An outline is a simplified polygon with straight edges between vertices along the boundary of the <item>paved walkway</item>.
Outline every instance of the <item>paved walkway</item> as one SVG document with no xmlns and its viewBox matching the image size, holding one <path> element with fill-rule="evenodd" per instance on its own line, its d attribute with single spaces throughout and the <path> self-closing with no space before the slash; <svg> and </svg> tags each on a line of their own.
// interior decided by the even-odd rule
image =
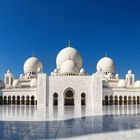
<svg viewBox="0 0 140 140">
<path fill-rule="evenodd" d="M 19 139 L 27 140 L 34 139 L 32 140 L 39 139 L 59 139 L 68 140 L 66 139 L 73 140 L 126 140 L 140 140 L 140 122 L 139 107 L 133 106 L 125 107 L 119 108 L 121 107 L 105 107 L 102 115 L 92 115 L 86 114 L 86 110 L 84 107 L 80 112 L 81 116 L 75 115 L 75 109 L 72 107 L 68 107 L 64 108 L 63 117 L 62 112 L 58 112 L 57 108 L 53 109 L 50 114 L 54 114 L 49 116 L 48 114 L 48 110 L 46 107 L 46 120 L 27 120 L 27 118 L 39 119 L 39 117 L 34 117 L 38 115 L 40 116 L 45 114 L 37 114 L 37 108 L 28 108 L 24 107 L 25 111 L 23 117 L 21 117 L 21 113 L 24 109 L 21 107 L 6 107 L 0 107 L 1 115 L 1 119 L 3 116 L 3 121 L 0 121 L 0 139 L 21 140 Z M 4 120 L 4 115 L 5 113 L 5 117 L 11 121 Z M 16 114 L 11 116 L 10 113 Z M 62 116 L 58 118 L 58 114 Z M 9 118 L 7 114 L 9 112 Z M 30 112 L 32 109 L 32 113 Z M 25 120 L 26 117 L 26 122 Z"/>
</svg>

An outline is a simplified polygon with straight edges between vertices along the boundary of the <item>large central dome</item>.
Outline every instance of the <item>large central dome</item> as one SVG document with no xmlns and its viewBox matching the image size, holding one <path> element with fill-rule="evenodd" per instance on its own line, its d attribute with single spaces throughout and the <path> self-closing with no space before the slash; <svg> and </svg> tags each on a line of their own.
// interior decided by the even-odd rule
<svg viewBox="0 0 140 140">
<path fill-rule="evenodd" d="M 74 61 L 80 69 L 81 67 L 82 69 L 82 58 L 80 54 L 76 49 L 71 47 L 70 43 L 69 41 L 68 47 L 65 48 L 61 50 L 57 56 L 56 61 L 57 68 L 59 68 L 65 61 L 69 60 L 69 59 Z"/>
<path fill-rule="evenodd" d="M 77 63 L 73 63 L 75 62 L 71 60 L 66 60 L 68 61 L 65 61 L 61 67 L 60 71 L 61 70 L 60 72 L 63 73 L 79 73 L 80 70 L 78 68 L 76 64 Z"/>
</svg>

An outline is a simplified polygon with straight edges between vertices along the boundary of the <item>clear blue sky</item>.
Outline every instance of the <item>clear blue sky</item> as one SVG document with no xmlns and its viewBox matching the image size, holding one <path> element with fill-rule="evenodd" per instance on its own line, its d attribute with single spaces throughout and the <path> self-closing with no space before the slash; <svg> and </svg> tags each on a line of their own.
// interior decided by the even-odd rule
<svg viewBox="0 0 140 140">
<path fill-rule="evenodd" d="M 84 63 L 84 67 L 90 74 L 94 72 L 96 68 L 96 64 L 99 59 L 104 56 L 105 52 L 116 62 L 117 69 L 118 73 L 122 76 L 126 73 L 128 69 L 132 69 L 136 74 L 139 79 L 140 77 L 140 0 L 79 0 L 8 0 L 1 0 L 0 3 L 0 77 L 2 78 L 7 69 L 11 69 L 15 76 L 16 77 L 23 72 L 23 65 L 25 61 L 28 57 L 32 56 L 32 52 L 35 52 L 36 56 L 41 60 L 44 66 L 44 72 L 50 73 L 55 67 L 55 62 L 57 54 L 61 49 L 67 46 L 68 39 L 71 40 L 73 47 L 77 48 L 82 55 Z"/>
</svg>

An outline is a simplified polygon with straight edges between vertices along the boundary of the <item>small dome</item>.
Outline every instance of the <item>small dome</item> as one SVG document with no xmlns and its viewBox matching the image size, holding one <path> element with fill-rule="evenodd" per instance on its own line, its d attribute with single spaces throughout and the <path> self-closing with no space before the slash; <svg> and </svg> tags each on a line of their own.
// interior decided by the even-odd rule
<svg viewBox="0 0 140 140">
<path fill-rule="evenodd" d="M 135 89 L 136 88 L 140 88 L 140 81 L 136 81 L 134 84 Z"/>
<path fill-rule="evenodd" d="M 13 82 L 13 87 L 16 88 L 21 88 L 22 86 L 19 80 L 17 79 L 16 78 Z"/>
<path fill-rule="evenodd" d="M 65 48 L 60 51 L 57 56 L 56 60 L 57 68 L 58 68 L 66 61 L 70 59 L 74 61 L 78 66 L 80 68 L 82 68 L 82 58 L 80 54 L 76 49 L 71 47 L 70 43 L 69 42 L 68 47 Z"/>
<path fill-rule="evenodd" d="M 24 65 L 24 73 L 34 72 L 38 72 L 38 70 L 42 71 L 43 70 L 43 66 L 39 59 L 36 57 L 29 57 L 31 58 L 27 59 Z"/>
<path fill-rule="evenodd" d="M 54 74 L 54 72 L 51 72 L 51 76 L 55 75 Z"/>
<path fill-rule="evenodd" d="M 37 79 L 35 78 L 31 80 L 30 85 L 32 87 L 36 87 L 37 85 Z"/>
<path fill-rule="evenodd" d="M 54 74 L 54 72 L 51 72 L 51 76 L 55 75 Z"/>
<path fill-rule="evenodd" d="M 130 70 L 128 70 L 128 74 L 132 74 L 132 71 Z"/>
<path fill-rule="evenodd" d="M 97 64 L 97 68 L 96 66 L 97 70 L 100 70 L 105 73 L 107 72 L 108 73 L 115 74 L 116 68 L 114 61 L 110 58 L 109 57 L 105 57 L 101 59 L 100 59 Z"/>
<path fill-rule="evenodd" d="M 78 67 L 74 61 L 72 60 L 68 60 L 64 62 L 60 69 L 60 73 L 79 73 L 79 71 Z"/>
<path fill-rule="evenodd" d="M 117 87 L 124 88 L 126 87 L 126 81 L 123 79 L 119 80 L 119 82 L 117 83 Z"/>
<path fill-rule="evenodd" d="M 54 73 L 57 73 L 58 71 L 58 69 L 54 69 Z"/>
<path fill-rule="evenodd" d="M 85 73 L 85 70 L 82 68 L 80 71 L 80 73 Z"/>
</svg>

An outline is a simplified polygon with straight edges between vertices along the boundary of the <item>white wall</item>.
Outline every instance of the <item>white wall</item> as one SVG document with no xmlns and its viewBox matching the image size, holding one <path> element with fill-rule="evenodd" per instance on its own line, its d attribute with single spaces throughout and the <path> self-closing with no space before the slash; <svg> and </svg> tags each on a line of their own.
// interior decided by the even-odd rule
<svg viewBox="0 0 140 140">
<path fill-rule="evenodd" d="M 81 105 L 81 93 L 83 93 L 83 91 L 86 95 L 86 104 L 92 104 L 92 101 L 91 96 L 93 91 L 92 84 L 92 76 L 49 76 L 49 93 L 46 94 L 49 94 L 49 106 L 52 106 L 53 104 L 53 95 L 54 93 L 58 93 L 58 105 L 63 106 L 64 106 L 64 91 L 68 88 L 72 88 L 75 92 L 75 104 L 76 106 Z"/>
<path fill-rule="evenodd" d="M 38 73 L 37 84 L 37 104 L 38 106 L 45 107 L 47 105 L 47 101 L 46 97 L 47 93 L 47 75 L 43 73 L 39 74 Z"/>
<path fill-rule="evenodd" d="M 58 106 L 61 110 L 64 106 L 64 94 L 67 89 L 72 89 L 74 92 L 74 101 L 75 107 L 80 107 L 81 105 L 81 94 L 84 93 L 86 94 L 86 107 L 94 107 L 93 109 L 94 113 L 99 114 L 102 112 L 102 101 L 103 95 L 102 74 L 101 72 L 97 72 L 91 76 L 48 76 L 45 74 L 39 74 L 38 77 L 37 97 L 38 102 L 38 106 L 44 106 L 44 108 L 47 104 L 50 107 L 54 106 L 53 105 L 53 94 L 56 93 L 58 94 Z"/>
<path fill-rule="evenodd" d="M 93 75 L 93 100 L 94 114 L 102 114 L 102 105 L 103 91 L 103 82 L 102 81 L 103 77 L 103 73 L 99 71 L 98 71 L 94 74 Z"/>
</svg>

